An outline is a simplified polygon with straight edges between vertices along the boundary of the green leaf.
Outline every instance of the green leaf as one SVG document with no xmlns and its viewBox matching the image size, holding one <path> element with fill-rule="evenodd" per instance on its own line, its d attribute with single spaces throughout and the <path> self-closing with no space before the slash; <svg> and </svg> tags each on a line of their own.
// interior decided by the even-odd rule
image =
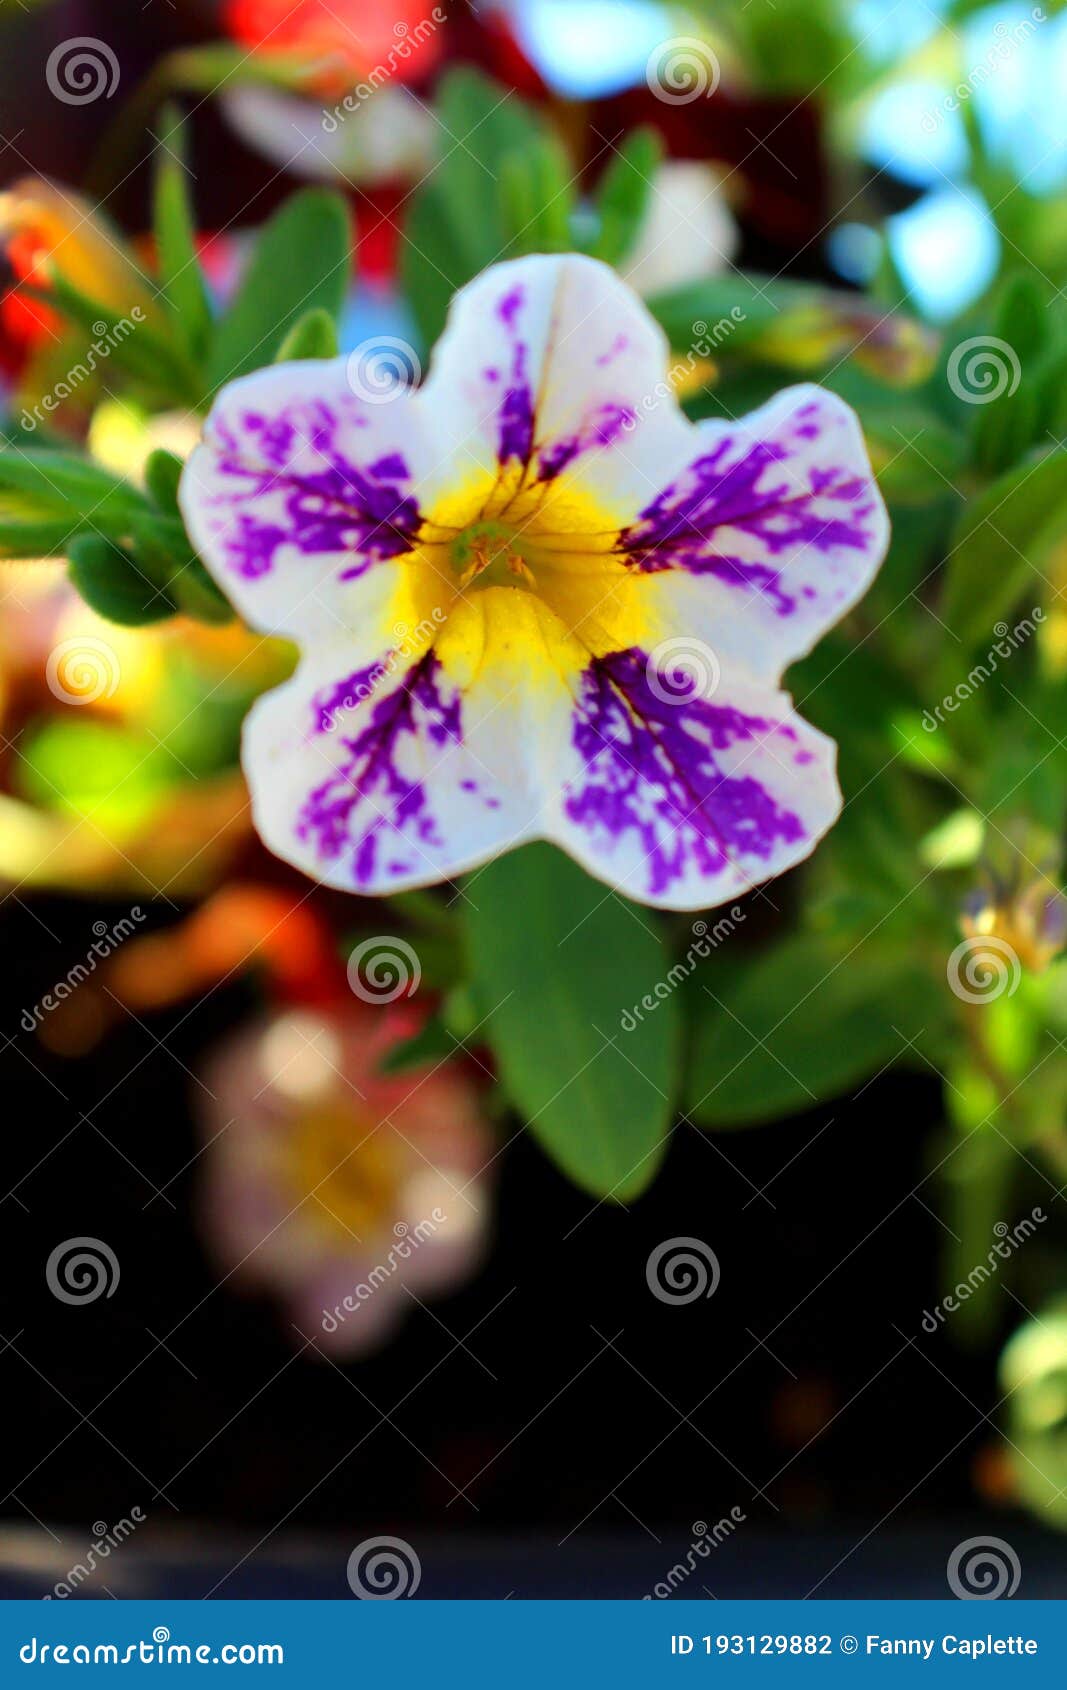
<svg viewBox="0 0 1067 1690">
<path fill-rule="evenodd" d="M 1032 456 L 1002 476 L 965 508 L 951 538 L 949 560 L 941 615 L 964 644 L 990 638 L 995 623 L 1014 608 L 1027 588 L 1036 593 L 1035 576 L 1039 576 L 1053 547 L 1067 534 L 1067 452 L 1059 448 L 1042 456 Z"/>
<path fill-rule="evenodd" d="M 150 453 L 144 465 L 144 479 L 148 493 L 159 510 L 165 514 L 175 516 L 179 515 L 178 490 L 185 464 L 177 455 L 163 448 L 158 448 Z"/>
<path fill-rule="evenodd" d="M 465 66 L 449 70 L 439 84 L 435 113 L 440 131 L 440 160 L 413 197 L 404 224 L 401 269 L 404 288 L 426 347 L 434 343 L 442 330 L 452 295 L 508 249 L 508 218 L 513 236 L 529 218 L 510 197 L 535 193 L 532 180 L 513 163 L 527 149 L 539 148 L 543 132 L 537 118 L 517 95 L 476 70 Z M 510 159 L 503 184 L 497 181 L 501 168 L 495 161 Z M 552 161 L 543 158 L 540 168 L 549 170 Z"/>
<path fill-rule="evenodd" d="M 71 523 L 67 520 L 43 517 L 10 518 L 4 512 L 0 517 L 0 559 L 28 559 L 64 556 L 72 531 Z"/>
<path fill-rule="evenodd" d="M 290 330 L 310 310 L 320 307 L 339 320 L 347 293 L 351 271 L 351 233 L 349 213 L 341 196 L 329 190 L 309 189 L 297 193 L 276 212 L 262 230 L 235 299 L 215 329 L 208 364 L 208 384 L 211 391 L 240 376 L 272 362 Z"/>
<path fill-rule="evenodd" d="M 178 332 L 193 359 L 199 362 L 206 354 L 212 331 L 212 317 L 209 296 L 195 244 L 196 223 L 187 184 L 180 116 L 173 108 L 165 109 L 154 181 L 153 223 L 163 295 L 176 320 Z"/>
<path fill-rule="evenodd" d="M 916 1034 L 915 1018 L 924 1001 L 916 965 L 906 952 L 870 940 L 852 947 L 807 934 L 793 935 L 745 965 L 705 979 L 703 1007 L 696 1025 L 687 1092 L 689 1113 L 700 1123 L 711 1127 L 737 1127 L 807 1110 L 854 1087 L 907 1052 L 907 1036 Z"/>
<path fill-rule="evenodd" d="M 321 306 L 302 315 L 287 334 L 274 359 L 275 363 L 305 359 L 330 359 L 339 356 L 339 343 L 337 325 L 333 316 Z"/>
<path fill-rule="evenodd" d="M 145 576 L 166 589 L 167 596 L 174 606 L 196 619 L 211 624 L 222 624 L 232 620 L 234 613 L 232 607 L 196 555 L 180 517 L 141 515 L 130 526 L 136 563 Z"/>
<path fill-rule="evenodd" d="M 106 360 L 124 369 L 150 392 L 171 404 L 194 405 L 200 401 L 200 379 L 180 348 L 172 345 L 144 319 L 136 317 L 141 308 L 135 305 L 128 316 L 121 315 L 81 292 L 56 271 L 45 290 L 26 284 L 22 291 L 50 306 L 106 348 Z M 99 365 L 105 361 L 101 352 L 95 355 Z"/>
<path fill-rule="evenodd" d="M 599 223 L 598 233 L 588 249 L 591 255 L 616 265 L 634 246 L 649 209 L 654 178 L 663 157 L 663 142 L 657 131 L 648 125 L 631 131 L 614 153 L 600 180 L 594 201 Z"/>
<path fill-rule="evenodd" d="M 40 448 L 0 450 L 0 488 L 29 498 L 39 507 L 42 515 L 67 514 L 72 524 L 84 521 L 99 529 L 121 530 L 133 515 L 145 508 L 142 496 L 127 483 L 91 462 L 72 453 Z"/>
<path fill-rule="evenodd" d="M 650 913 L 625 904 L 553 847 L 537 843 L 496 860 L 469 882 L 466 920 L 474 988 L 484 1020 L 481 1033 L 492 1047 L 506 1091 L 544 1148 L 570 1178 L 593 1196 L 632 1200 L 649 1184 L 663 1155 L 669 1123 L 681 1016 L 676 993 L 651 997 L 666 980 L 671 961 Z M 648 995 L 655 1008 L 636 1021 L 631 1012 Z"/>
<path fill-rule="evenodd" d="M 72 540 L 69 550 L 69 573 L 72 582 L 88 605 L 107 620 L 126 626 L 145 625 L 173 615 L 177 607 L 170 595 L 147 575 L 130 553 L 99 535 L 83 534 Z"/>
<path fill-rule="evenodd" d="M 806 308 L 820 296 L 811 285 L 734 272 L 651 298 L 647 305 L 667 334 L 673 349 L 684 350 L 716 329 L 728 336 L 731 353 L 756 340 L 763 331 L 777 322 L 782 313 Z"/>
<path fill-rule="evenodd" d="M 572 175 L 567 154 L 555 136 L 543 136 L 504 155 L 499 162 L 498 184 L 504 245 L 503 250 L 508 256 L 568 251 L 572 245 L 571 222 L 574 194 L 571 182 Z"/>
</svg>

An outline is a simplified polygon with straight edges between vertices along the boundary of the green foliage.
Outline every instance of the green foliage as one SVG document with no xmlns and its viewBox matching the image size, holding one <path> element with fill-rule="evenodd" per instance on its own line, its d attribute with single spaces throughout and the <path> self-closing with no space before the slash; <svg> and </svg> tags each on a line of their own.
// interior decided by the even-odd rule
<svg viewBox="0 0 1067 1690">
<path fill-rule="evenodd" d="M 206 356 L 212 333 L 212 316 L 208 293 L 195 244 L 195 218 L 189 192 L 187 170 L 179 115 L 170 107 L 164 112 L 163 131 L 155 175 L 153 219 L 160 278 L 166 302 L 174 317 L 177 335 L 192 359 L 198 363 Z"/>
<path fill-rule="evenodd" d="M 802 933 L 786 939 L 742 967 L 704 971 L 695 1013 L 695 1033 L 687 1086 L 687 1110 L 698 1123 L 715 1127 L 736 1127 L 802 1112 L 857 1087 L 896 1061 L 909 1059 L 908 1041 L 923 1025 L 916 1017 L 923 999 L 924 978 L 913 952 L 874 939 L 846 946 Z"/>
<path fill-rule="evenodd" d="M 531 1131 L 568 1176 L 593 1195 L 629 1202 L 651 1182 L 662 1157 L 671 1120 L 680 1013 L 676 992 L 654 996 L 667 977 L 672 961 L 654 917 L 626 905 L 550 845 L 532 845 L 499 859 L 473 877 L 467 888 L 466 923 L 473 984 L 483 1022 L 481 1034 L 492 1048 L 506 1092 Z M 516 920 L 519 910 L 537 911 L 535 921 Z M 639 1010 L 643 999 L 652 995 L 653 1009 Z"/>
<path fill-rule="evenodd" d="M 631 132 L 613 153 L 599 183 L 593 202 L 596 221 L 596 233 L 587 248 L 591 256 L 616 265 L 633 248 L 650 206 L 653 180 L 663 155 L 663 143 L 657 132 L 649 127 L 643 127 Z"/>
<path fill-rule="evenodd" d="M 207 361 L 207 388 L 214 393 L 221 385 L 272 361 L 288 335 L 302 317 L 319 307 L 338 319 L 350 284 L 352 241 L 350 219 L 343 199 L 329 190 L 307 189 L 290 197 L 263 227 L 233 303 L 215 327 Z"/>
<path fill-rule="evenodd" d="M 140 565 L 130 552 L 101 535 L 82 533 L 72 541 L 69 548 L 69 573 L 72 582 L 92 609 L 108 620 L 125 625 L 146 625 L 173 615 L 178 604 Z"/>
<path fill-rule="evenodd" d="M 300 317 L 285 337 L 275 356 L 276 363 L 305 359 L 329 359 L 337 356 L 339 349 L 336 318 L 324 307 L 317 307 Z"/>
<path fill-rule="evenodd" d="M 508 255 L 537 250 L 531 239 L 539 228 L 560 214 L 553 206 L 559 192 L 560 154 L 548 141 L 540 123 L 521 99 L 474 69 L 458 66 L 441 78 L 434 110 L 438 125 L 440 160 L 415 193 L 406 221 L 401 262 L 404 287 L 427 347 L 441 332 L 451 295 L 488 265 Z"/>
<path fill-rule="evenodd" d="M 1046 569 L 1051 552 L 1067 534 L 1067 452 L 1060 448 L 1031 454 L 998 477 L 963 508 L 950 539 L 942 616 L 957 638 L 969 647 L 979 640 L 989 640 L 995 623 L 1010 613 L 1029 592 L 1029 605 L 1044 598 Z"/>
</svg>

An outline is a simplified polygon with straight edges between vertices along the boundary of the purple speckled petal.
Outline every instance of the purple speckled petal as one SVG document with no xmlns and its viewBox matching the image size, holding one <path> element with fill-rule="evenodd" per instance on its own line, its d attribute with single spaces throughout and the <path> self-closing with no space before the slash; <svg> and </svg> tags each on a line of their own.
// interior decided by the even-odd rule
<svg viewBox="0 0 1067 1690">
<path fill-rule="evenodd" d="M 358 584 L 410 550 L 421 521 L 419 476 L 424 475 L 433 455 L 411 395 L 403 391 L 378 404 L 359 398 L 348 385 L 345 360 L 274 365 L 232 384 L 220 395 L 206 423 L 203 444 L 193 453 L 180 485 L 183 515 L 204 562 L 249 623 L 264 630 L 335 635 L 364 610 Z"/>
<path fill-rule="evenodd" d="M 534 804 L 520 779 L 510 786 L 500 771 L 516 771 L 514 715 L 462 694 L 431 651 L 413 663 L 393 656 L 338 674 L 336 653 L 325 654 L 314 667 L 306 662 L 291 681 L 258 701 L 247 721 L 242 755 L 252 790 L 257 829 L 270 848 L 314 878 L 346 890 L 376 895 L 446 879 L 530 836 Z"/>
<path fill-rule="evenodd" d="M 680 692 L 645 652 L 633 649 L 591 662 L 582 679 L 569 740 L 559 765 L 562 792 L 551 835 L 590 871 L 639 901 L 675 908 L 704 908 L 735 896 L 801 860 L 833 822 L 840 808 L 832 743 L 797 717 L 785 696 L 735 681 L 718 685 L 709 697 Z"/>
<path fill-rule="evenodd" d="M 633 569 L 647 575 L 659 613 L 681 631 L 705 639 L 723 659 L 733 657 L 752 675 L 773 679 L 863 594 L 884 557 L 889 524 L 854 413 L 836 396 L 810 385 L 786 390 L 766 406 L 735 423 L 709 422 L 693 429 L 685 459 L 622 534 L 621 549 Z"/>
<path fill-rule="evenodd" d="M 661 404 L 657 395 L 666 393 L 667 345 L 664 336 L 635 295 L 603 264 L 573 254 L 524 258 L 493 267 L 457 295 L 445 334 L 435 354 L 424 399 L 449 421 L 457 458 L 522 475 L 528 485 L 551 481 L 596 460 L 611 480 L 607 462 L 650 451 L 655 437 L 666 432 L 677 452 L 679 430 L 685 429 L 672 399 Z M 645 496 L 659 483 L 644 481 Z M 627 513 L 637 509 L 630 497 Z"/>
</svg>

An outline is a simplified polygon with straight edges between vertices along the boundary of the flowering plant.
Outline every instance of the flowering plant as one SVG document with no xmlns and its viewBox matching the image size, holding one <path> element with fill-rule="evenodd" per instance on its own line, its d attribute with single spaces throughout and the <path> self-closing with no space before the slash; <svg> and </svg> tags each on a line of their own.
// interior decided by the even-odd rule
<svg viewBox="0 0 1067 1690">
<path fill-rule="evenodd" d="M 45 182 L 21 181 L 0 200 L 0 227 L 19 286 L 9 327 L 14 404 L 0 460 L 0 551 L 6 559 L 66 559 L 70 585 L 119 642 L 157 622 L 190 651 L 208 626 L 229 627 L 244 657 L 264 649 L 210 758 L 181 740 L 189 780 L 243 768 L 257 837 L 305 893 L 342 892 L 357 997 L 421 1002 L 382 1057 L 391 1070 L 473 1054 L 493 1083 L 498 1107 L 592 1197 L 629 1203 L 649 1186 L 678 1125 L 712 1133 L 785 1117 L 862 1087 L 891 1065 L 943 1078 L 947 1151 L 965 1176 L 942 1191 L 955 1251 L 980 1260 L 976 1228 L 1032 1178 L 1064 1178 L 1067 994 L 1062 873 L 1067 462 L 1063 439 L 1067 311 L 1034 265 L 1006 266 L 961 319 L 935 330 L 903 306 L 891 263 L 856 292 L 732 267 L 737 233 L 720 176 L 665 177 L 657 132 L 638 125 L 584 178 L 550 118 L 476 71 L 441 75 L 418 147 L 390 150 L 388 168 L 424 176 L 405 191 L 388 333 L 351 333 L 352 283 L 376 213 L 321 185 L 287 195 L 222 286 L 188 186 L 181 111 L 163 110 L 150 240 L 134 247 L 84 201 Z M 325 136 L 369 119 L 377 35 L 358 63 L 338 63 L 330 8 L 299 6 L 250 78 L 323 103 Z M 30 734 L 8 801 L 76 804 L 46 742 Z M 257 5 L 234 4 L 228 18 L 238 39 L 263 34 Z M 408 71 L 430 76 L 443 47 L 428 33 Z M 325 176 L 355 182 L 346 163 L 327 148 Z M 107 445 L 119 424 L 137 443 L 116 460 Z M 368 99 L 343 100 L 352 78 L 370 79 Z M 180 726 L 216 689 L 206 679 Z M 367 968 L 372 942 L 392 973 Z"/>
</svg>

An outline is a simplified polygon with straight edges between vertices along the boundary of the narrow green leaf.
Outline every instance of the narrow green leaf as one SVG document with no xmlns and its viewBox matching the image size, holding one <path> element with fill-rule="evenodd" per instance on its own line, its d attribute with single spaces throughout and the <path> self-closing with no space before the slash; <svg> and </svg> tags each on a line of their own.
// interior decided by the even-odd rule
<svg viewBox="0 0 1067 1690">
<path fill-rule="evenodd" d="M 596 1196 L 632 1200 L 649 1184 L 662 1158 L 669 1123 L 681 1015 L 675 991 L 655 995 L 672 965 L 651 913 L 627 906 L 554 848 L 538 843 L 498 859 L 472 879 L 466 918 L 474 988 L 484 1020 L 481 1035 L 489 1040 L 510 1098 L 546 1151 L 577 1184 Z M 632 1012 L 648 996 L 655 1006 L 638 1020 Z"/>
<path fill-rule="evenodd" d="M 1028 587 L 1032 594 L 1044 593 L 1045 583 L 1039 578 L 1051 550 L 1067 533 L 1067 451 L 1058 449 L 1038 457 L 1031 456 L 999 478 L 965 507 L 952 535 L 942 611 L 943 619 L 964 644 L 990 638 L 995 623 L 1013 610 Z"/>
<path fill-rule="evenodd" d="M 148 493 L 160 511 L 169 516 L 179 516 L 178 490 L 184 467 L 183 461 L 175 454 L 162 448 L 153 451 L 146 460 L 144 468 L 144 478 Z"/>
<path fill-rule="evenodd" d="M 634 247 L 650 205 L 654 178 L 662 160 L 663 144 L 658 132 L 648 125 L 631 132 L 614 153 L 600 181 L 595 199 L 595 208 L 599 218 L 599 231 L 589 250 L 591 255 L 615 265 Z"/>
<path fill-rule="evenodd" d="M 351 229 L 348 209 L 340 195 L 325 189 L 306 189 L 291 197 L 263 228 L 233 304 L 215 328 L 208 365 L 209 390 L 272 362 L 290 330 L 309 311 L 320 306 L 337 321 L 346 298 L 351 271 Z"/>
<path fill-rule="evenodd" d="M 212 317 L 209 295 L 194 241 L 196 225 L 188 188 L 180 115 L 172 108 L 165 109 L 160 146 L 156 156 L 153 213 L 153 223 L 164 299 L 175 316 L 179 334 L 193 359 L 199 362 L 206 354 L 212 330 Z"/>
<path fill-rule="evenodd" d="M 71 521 L 54 518 L 26 518 L 12 519 L 0 514 L 0 558 L 12 560 L 56 557 L 64 555 L 73 530 Z"/>
<path fill-rule="evenodd" d="M 278 363 L 303 359 L 330 359 L 339 356 L 339 343 L 337 325 L 333 316 L 326 310 L 320 307 L 302 315 L 289 331 L 276 354 L 274 362 Z"/>
<path fill-rule="evenodd" d="M 133 487 L 88 460 L 67 452 L 37 448 L 0 450 L 0 488 L 28 497 L 41 507 L 42 514 L 69 513 L 71 519 L 83 519 L 102 529 L 120 528 L 135 514 L 145 509 L 144 499 Z"/>
</svg>

